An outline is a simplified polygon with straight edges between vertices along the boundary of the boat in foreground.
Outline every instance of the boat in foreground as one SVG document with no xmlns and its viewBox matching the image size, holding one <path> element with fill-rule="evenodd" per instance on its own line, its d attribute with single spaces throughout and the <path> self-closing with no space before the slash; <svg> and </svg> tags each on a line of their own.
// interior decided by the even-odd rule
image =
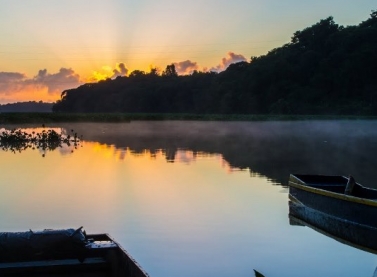
<svg viewBox="0 0 377 277">
<path fill-rule="evenodd" d="M 311 210 L 308 208 L 298 207 L 290 203 L 289 210 L 289 224 L 292 226 L 306 226 L 321 234 L 331 238 L 341 243 L 370 253 L 377 254 L 377 243 L 375 239 L 377 235 L 377 229 L 368 227 L 350 222 L 346 222 L 319 212 L 315 210 Z"/>
<path fill-rule="evenodd" d="M 355 182 L 352 177 L 336 176 L 308 175 L 290 175 L 289 184 L 289 216 L 292 221 L 298 223 L 308 226 L 337 240 L 371 252 L 377 252 L 377 241 L 375 240 L 377 233 L 377 190 L 365 187 Z"/>
<path fill-rule="evenodd" d="M 40 277 L 47 276 L 74 277 L 82 276 L 85 277 L 100 277 L 104 276 L 119 277 L 147 277 L 148 275 L 126 250 L 125 250 L 107 234 L 96 234 L 88 235 L 81 228 L 77 229 L 51 230 L 19 232 L 12 232 L 0 233 L 0 276 L 36 276 Z"/>
<path fill-rule="evenodd" d="M 371 226 L 377 228 L 377 190 L 365 187 L 355 182 L 352 189 L 346 193 L 347 187 L 353 179 L 352 177 L 348 178 L 343 176 L 306 175 L 305 175 L 290 175 L 289 182 L 289 197 L 292 202 L 303 204 L 308 207 L 338 218 L 360 224 Z"/>
</svg>

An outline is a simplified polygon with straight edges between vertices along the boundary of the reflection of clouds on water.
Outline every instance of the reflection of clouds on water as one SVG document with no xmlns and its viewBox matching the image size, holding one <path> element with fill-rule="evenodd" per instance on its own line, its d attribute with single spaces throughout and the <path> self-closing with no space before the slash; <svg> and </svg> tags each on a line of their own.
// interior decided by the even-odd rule
<svg viewBox="0 0 377 277">
<path fill-rule="evenodd" d="M 126 156 L 126 150 L 124 149 L 120 149 L 122 150 L 118 151 L 119 156 L 118 154 L 118 156 L 120 160 L 124 160 L 124 159 Z"/>
<path fill-rule="evenodd" d="M 150 160 L 163 159 L 167 162 L 172 163 L 180 163 L 190 165 L 200 160 L 208 159 L 213 160 L 217 160 L 221 166 L 223 168 L 229 173 L 247 170 L 233 167 L 225 160 L 221 154 L 211 154 L 203 152 L 197 152 L 190 150 L 179 149 L 175 151 L 168 151 L 164 149 L 154 150 L 146 150 L 138 151 L 128 148 L 117 148 L 113 145 L 109 145 L 96 143 L 87 143 L 87 147 L 93 147 L 99 153 L 105 157 L 113 156 L 116 160 L 123 161 L 129 157 L 141 157 L 146 158 Z"/>
<path fill-rule="evenodd" d="M 197 152 L 190 150 L 177 150 L 174 157 L 174 161 L 177 162 L 187 164 L 195 163 L 198 159 L 214 159 L 218 160 L 221 164 L 222 167 L 227 169 L 228 171 L 229 172 L 238 170 L 237 169 L 233 169 L 226 160 L 224 160 L 222 155 L 217 153 L 213 154 L 209 154 L 204 152 Z"/>
<path fill-rule="evenodd" d="M 372 120 L 368 121 L 341 121 L 323 121 L 238 122 L 230 122 L 170 121 L 133 121 L 129 123 L 69 123 L 59 124 L 63 131 L 71 135 L 71 129 L 83 136 L 86 141 L 113 147 L 109 156 L 114 157 L 114 152 L 119 160 L 126 159 L 127 155 L 148 155 L 151 160 L 162 153 L 167 162 L 180 162 L 188 164 L 195 162 L 199 155 L 219 155 L 224 163 L 224 167 L 231 172 L 235 170 L 248 170 L 251 176 L 266 176 L 273 183 L 287 184 L 290 173 L 337 175 L 345 175 L 352 174 L 363 184 L 369 186 L 375 186 L 375 175 L 377 148 L 377 121 Z M 63 149 L 62 153 L 66 154 L 70 152 Z"/>
<path fill-rule="evenodd" d="M 65 156 L 71 154 L 75 151 L 75 147 L 71 145 L 71 146 L 66 145 L 62 145 L 62 146 L 57 148 L 57 149 L 52 150 L 48 150 L 40 148 L 37 149 L 40 154 L 44 157 L 48 155 L 48 153 L 57 150 L 63 156 Z"/>
<path fill-rule="evenodd" d="M 186 164 L 190 164 L 196 160 L 196 154 L 192 151 L 178 150 L 176 153 L 175 157 L 175 161 Z"/>
<path fill-rule="evenodd" d="M 72 146 L 63 145 L 63 146 L 59 148 L 59 153 L 64 156 L 65 155 L 66 155 L 70 154 L 74 152 L 74 147 Z"/>
</svg>

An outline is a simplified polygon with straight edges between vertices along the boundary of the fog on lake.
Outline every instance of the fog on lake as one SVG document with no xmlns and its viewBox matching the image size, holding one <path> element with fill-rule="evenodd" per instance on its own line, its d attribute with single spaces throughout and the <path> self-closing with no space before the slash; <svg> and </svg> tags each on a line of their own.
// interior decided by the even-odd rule
<svg viewBox="0 0 377 277">
<path fill-rule="evenodd" d="M 72 129 L 84 138 L 77 148 L 65 146 L 52 151 L 25 150 L 20 153 L 0 151 L 1 183 L 0 207 L 1 231 L 24 231 L 30 229 L 84 227 L 88 233 L 107 232 L 120 242 L 151 276 L 253 276 L 253 268 L 268 276 L 372 276 L 377 264 L 376 255 L 336 241 L 307 227 L 291 225 L 288 216 L 288 193 L 287 184 L 290 173 L 335 175 L 352 175 L 363 185 L 377 188 L 373 176 L 377 163 L 377 121 L 345 121 L 224 122 L 164 121 L 149 122 L 141 121 L 126 123 L 81 123 L 50 124 L 46 127 L 69 133 Z M 19 127 L 32 131 L 40 125 L 3 125 L 4 130 Z"/>
</svg>

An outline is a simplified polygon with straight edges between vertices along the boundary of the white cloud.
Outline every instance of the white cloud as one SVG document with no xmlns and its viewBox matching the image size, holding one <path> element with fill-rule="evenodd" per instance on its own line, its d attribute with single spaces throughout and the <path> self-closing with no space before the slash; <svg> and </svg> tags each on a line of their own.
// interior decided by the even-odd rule
<svg viewBox="0 0 377 277">
<path fill-rule="evenodd" d="M 228 52 L 226 57 L 222 58 L 221 62 L 220 64 L 216 66 L 211 68 L 210 71 L 214 71 L 218 72 L 226 70 L 229 65 L 235 63 L 248 60 L 241 54 L 236 54 L 232 52 Z"/>
<path fill-rule="evenodd" d="M 14 72 L 0 72 L 0 103 L 9 103 L 23 101 L 48 101 L 50 102 L 59 99 L 61 92 L 66 89 L 77 87 L 83 83 L 80 80 L 80 76 L 71 69 L 65 68 L 61 68 L 58 73 L 49 74 L 46 69 L 40 70 L 35 77 L 29 78 L 24 73 Z"/>
<path fill-rule="evenodd" d="M 117 63 L 115 67 L 107 66 L 102 67 L 101 71 L 96 71 L 92 72 L 92 76 L 83 81 L 80 77 L 72 68 L 61 68 L 57 73 L 49 73 L 46 69 L 42 69 L 33 77 L 29 77 L 20 72 L 0 72 L 0 103 L 9 103 L 23 101 L 45 101 L 52 102 L 60 99 L 61 92 L 67 89 L 75 88 L 86 82 L 95 82 L 109 78 L 115 78 L 119 76 L 127 76 L 129 70 L 124 63 Z M 180 75 L 192 74 L 194 70 L 206 72 L 213 71 L 219 72 L 224 70 L 231 64 L 247 60 L 243 55 L 232 52 L 228 52 L 218 65 L 210 68 L 206 67 L 200 67 L 197 62 L 189 60 L 174 63 L 177 73 Z"/>
<path fill-rule="evenodd" d="M 34 84 L 38 86 L 45 86 L 48 88 L 48 92 L 53 94 L 60 93 L 65 89 L 78 87 L 81 83 L 79 75 L 75 73 L 72 69 L 61 68 L 58 73 L 49 74 L 46 69 L 40 70 L 36 76 L 33 79 L 25 81 Z"/>
<path fill-rule="evenodd" d="M 192 74 L 194 70 L 198 70 L 199 68 L 198 64 L 195 62 L 189 61 L 191 60 L 187 60 L 185 61 L 174 63 L 175 67 L 176 70 L 179 75 L 183 75 Z"/>
<path fill-rule="evenodd" d="M 118 63 L 116 67 L 113 71 L 113 76 L 110 78 L 115 78 L 119 76 L 126 76 L 128 73 L 128 69 L 126 68 L 124 63 Z"/>
<path fill-rule="evenodd" d="M 8 94 L 12 92 L 12 90 L 16 89 L 18 90 L 19 89 L 17 84 L 22 83 L 22 82 L 26 77 L 24 74 L 16 72 L 0 72 L 0 94 Z"/>
<path fill-rule="evenodd" d="M 192 74 L 194 70 L 196 70 L 204 72 L 212 71 L 219 72 L 226 70 L 228 66 L 234 63 L 235 63 L 248 60 L 241 54 L 236 54 L 233 52 L 228 52 L 226 57 L 222 58 L 220 63 L 216 66 L 210 67 L 211 68 L 205 67 L 200 67 L 197 62 L 194 62 L 190 60 L 180 61 L 182 62 L 176 62 L 174 63 L 175 67 L 176 70 L 179 75 L 183 75 Z"/>
</svg>

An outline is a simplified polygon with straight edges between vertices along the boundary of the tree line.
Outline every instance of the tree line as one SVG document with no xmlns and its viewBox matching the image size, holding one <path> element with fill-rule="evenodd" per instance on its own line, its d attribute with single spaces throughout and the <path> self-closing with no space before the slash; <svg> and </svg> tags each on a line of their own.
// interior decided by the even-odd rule
<svg viewBox="0 0 377 277">
<path fill-rule="evenodd" d="M 160 75 L 155 68 L 148 72 L 134 70 L 130 75 L 83 85 L 77 88 L 63 91 L 60 99 L 53 106 L 53 112 L 111 112 L 134 113 L 189 113 L 212 114 L 318 114 L 377 115 L 377 11 L 373 11 L 368 19 L 355 26 L 341 26 L 335 23 L 332 17 L 321 20 L 317 23 L 293 34 L 290 42 L 280 47 L 273 49 L 266 54 L 256 57 L 251 57 L 250 61 L 232 64 L 224 71 L 219 73 L 194 71 L 191 75 L 178 76 L 174 64 L 168 65 Z"/>
<path fill-rule="evenodd" d="M 34 101 L 30 101 L 28 102 L 23 102 L 11 103 L 0 105 L 0 112 L 6 113 L 23 112 L 39 112 L 48 113 L 52 112 L 53 103 L 48 103 L 40 101 L 38 102 Z"/>
</svg>

